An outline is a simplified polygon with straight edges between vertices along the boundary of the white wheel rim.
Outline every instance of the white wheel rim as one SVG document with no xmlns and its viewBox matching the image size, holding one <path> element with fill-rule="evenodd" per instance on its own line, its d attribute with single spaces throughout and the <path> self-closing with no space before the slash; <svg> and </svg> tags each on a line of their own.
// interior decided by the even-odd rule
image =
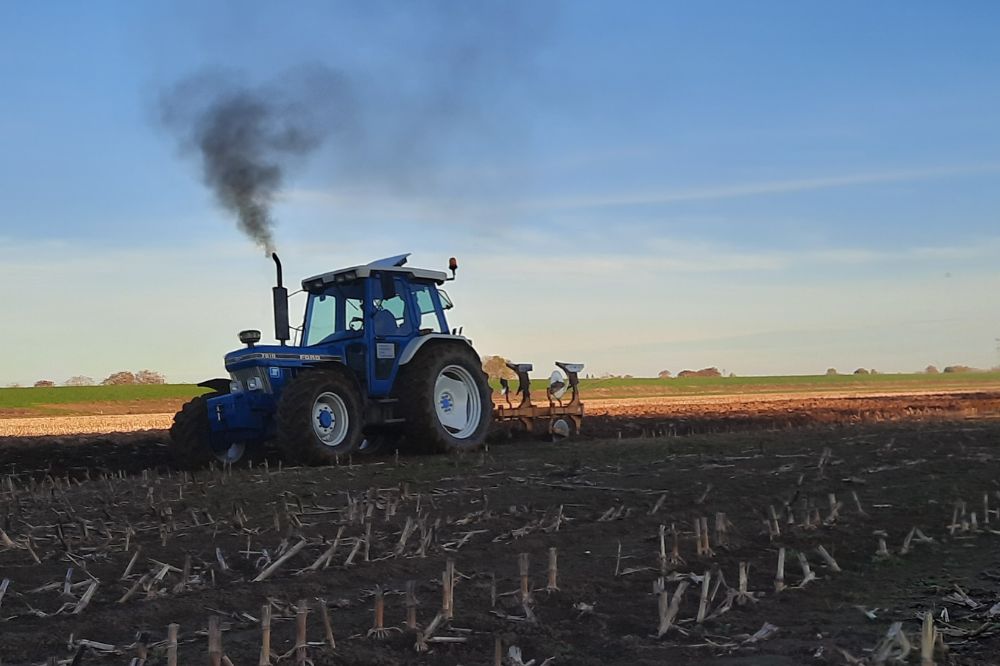
<svg viewBox="0 0 1000 666">
<path fill-rule="evenodd" d="M 482 400 L 476 382 L 469 371 L 458 365 L 449 365 L 440 372 L 435 382 L 434 394 L 436 414 L 443 427 L 456 439 L 466 439 L 472 436 L 479 427 L 482 414 Z"/>
<path fill-rule="evenodd" d="M 330 447 L 334 447 L 342 443 L 347 435 L 349 424 L 349 419 L 346 405 L 341 397 L 335 393 L 325 392 L 315 399 L 312 411 L 312 426 L 314 434 L 320 443 Z"/>
<path fill-rule="evenodd" d="M 242 458 L 246 448 L 245 444 L 241 442 L 231 443 L 227 448 L 216 453 L 216 456 L 219 461 L 225 463 L 233 463 L 237 462 Z"/>
</svg>

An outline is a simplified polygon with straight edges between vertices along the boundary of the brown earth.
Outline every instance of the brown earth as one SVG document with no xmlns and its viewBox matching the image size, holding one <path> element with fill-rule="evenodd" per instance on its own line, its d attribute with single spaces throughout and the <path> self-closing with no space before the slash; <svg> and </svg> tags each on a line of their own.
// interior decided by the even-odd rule
<svg viewBox="0 0 1000 666">
<path fill-rule="evenodd" d="M 0 439 L 0 577 L 11 581 L 0 606 L 0 660 L 9 665 L 42 663 L 51 656 L 68 659 L 80 638 L 114 645 L 112 654 L 86 653 L 82 663 L 127 664 L 140 631 L 154 644 L 149 664 L 165 664 L 161 643 L 168 623 L 180 624 L 180 664 L 204 663 L 208 616 L 222 617 L 225 651 L 236 665 L 257 664 L 259 607 L 269 601 L 274 613 L 272 648 L 283 655 L 294 647 L 294 604 L 304 597 L 316 610 L 319 597 L 330 603 L 337 650 L 324 647 L 321 617 L 315 610 L 308 616 L 309 658 L 316 664 L 491 664 L 495 638 L 522 649 L 525 661 L 586 665 L 688 663 L 753 664 L 848 663 L 841 650 L 864 658 L 896 620 L 915 642 L 922 613 L 931 609 L 949 650 L 937 663 L 996 665 L 1000 646 L 1000 549 L 998 475 L 999 419 L 956 419 L 956 415 L 997 412 L 997 395 L 788 404 L 780 401 L 657 412 L 659 406 L 622 405 L 586 421 L 592 437 L 555 445 L 523 440 L 495 445 L 485 454 L 388 458 L 325 469 L 260 468 L 184 475 L 168 470 L 163 431 L 66 438 Z M 702 625 L 695 621 L 701 584 L 693 580 L 680 606 L 679 625 L 658 640 L 655 583 L 660 574 L 658 526 L 665 525 L 668 551 L 675 525 L 684 562 L 668 565 L 667 590 L 674 591 L 678 578 L 704 575 L 736 587 L 739 562 L 750 563 L 749 588 L 758 599 L 725 611 L 726 586 L 719 587 Z M 368 638 L 374 586 L 386 588 L 386 626 L 402 627 L 406 581 L 416 580 L 420 626 L 430 623 L 441 603 L 441 573 L 448 557 L 456 561 L 455 618 L 436 633 L 466 641 L 429 644 L 429 652 L 417 653 L 413 634 L 394 630 L 385 641 Z M 693 520 L 704 515 L 713 527 L 718 511 L 732 524 L 723 543 L 712 533 L 710 557 L 695 554 Z M 529 553 L 533 623 L 516 600 L 518 553 Z M 303 549 L 264 582 L 250 582 L 263 567 L 303 539 Z M 547 549 L 558 548 L 558 591 L 545 591 Z M 786 591 L 773 591 L 777 548 L 787 548 Z M 342 539 L 329 567 L 304 572 L 325 550 L 342 527 Z M 818 579 L 802 588 L 798 552 L 806 555 Z M 899 551 L 914 526 L 935 540 Z M 765 518 L 771 505 L 780 513 L 779 535 L 769 536 Z M 396 548 L 408 518 L 420 525 L 400 550 Z M 883 533 L 893 555 L 876 559 L 877 536 Z M 75 615 L 92 577 L 99 582 L 88 605 Z M 765 640 L 748 639 L 767 622 L 779 627 Z M 827 549 L 843 571 L 824 565 L 816 547 Z M 369 557 L 364 557 L 365 518 L 370 509 Z M 118 601 L 144 575 L 148 576 L 131 599 Z M 122 575 L 139 545 L 143 548 L 127 578 Z M 495 575 L 499 598 L 491 607 L 490 582 Z M 69 594 L 61 594 L 69 567 L 73 569 Z M 956 500 L 966 504 L 951 530 Z M 192 557 L 189 577 L 181 576 L 186 556 Z"/>
<path fill-rule="evenodd" d="M 787 427 L 812 423 L 834 423 L 950 415 L 965 416 L 1000 414 L 1000 391 L 964 391 L 932 392 L 911 390 L 890 392 L 874 395 L 853 392 L 779 393 L 680 397 L 602 398 L 585 400 L 589 431 L 614 435 L 620 430 L 637 434 L 662 430 L 677 434 L 751 427 Z M 88 434 L 165 429 L 169 427 L 176 409 L 158 413 L 151 410 L 146 414 L 133 405 L 134 413 L 115 413 L 110 409 L 107 414 L 51 417 L 0 418 L 0 437 Z M 616 425 L 612 428 L 602 426 L 603 417 L 612 417 Z M 158 402 L 151 407 L 163 407 Z"/>
</svg>

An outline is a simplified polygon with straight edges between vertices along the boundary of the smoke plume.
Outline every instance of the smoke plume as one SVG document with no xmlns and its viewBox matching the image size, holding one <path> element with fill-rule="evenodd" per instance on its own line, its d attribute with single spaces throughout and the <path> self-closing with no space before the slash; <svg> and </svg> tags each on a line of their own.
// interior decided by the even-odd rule
<svg viewBox="0 0 1000 666">
<path fill-rule="evenodd" d="M 223 208 L 235 214 L 240 228 L 267 252 L 273 251 L 274 205 L 290 173 L 333 136 L 333 148 L 316 170 L 328 174 L 330 188 L 370 192 L 373 200 L 444 188 L 467 193 L 470 183 L 448 183 L 464 170 L 462 164 L 437 169 L 446 160 L 458 160 L 467 155 L 488 155 L 524 133 L 515 128 L 517 112 L 532 95 L 525 90 L 547 11 L 539 10 L 538 3 L 494 2 L 467 4 L 433 0 L 408 5 L 373 1 L 374 9 L 365 15 L 373 42 L 382 37 L 388 58 L 353 63 L 335 70 L 320 64 L 299 68 L 266 85 L 246 85 L 231 73 L 217 72 L 186 79 L 160 96 L 160 121 L 179 141 L 183 152 L 199 161 L 203 180 Z M 412 28 L 404 40 L 389 28 L 380 34 L 389 14 Z M 471 186 L 483 188 L 481 178 Z"/>
<path fill-rule="evenodd" d="M 272 206 L 283 185 L 287 171 L 320 147 L 329 135 L 351 117 L 349 86 L 344 78 L 332 70 L 317 66 L 286 73 L 279 82 L 257 87 L 236 84 L 223 74 L 205 74 L 182 82 L 161 97 L 160 111 L 163 125 L 175 133 L 184 152 L 192 154 L 200 163 L 203 180 L 223 208 L 235 214 L 239 227 L 269 255 L 274 249 Z M 335 123 L 326 115 L 337 104 Z"/>
</svg>

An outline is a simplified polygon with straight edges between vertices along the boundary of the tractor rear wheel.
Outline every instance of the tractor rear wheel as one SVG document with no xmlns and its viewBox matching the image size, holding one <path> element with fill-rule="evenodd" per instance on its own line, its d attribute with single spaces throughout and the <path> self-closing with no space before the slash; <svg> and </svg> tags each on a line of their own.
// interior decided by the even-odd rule
<svg viewBox="0 0 1000 666">
<path fill-rule="evenodd" d="M 204 467 L 214 460 L 226 464 L 234 464 L 253 453 L 252 447 L 243 442 L 232 442 L 227 445 L 212 445 L 208 417 L 207 400 L 221 393 L 209 393 L 195 398 L 183 405 L 181 410 L 175 415 L 170 431 L 170 447 L 175 466 L 183 468 L 193 468 Z"/>
<path fill-rule="evenodd" d="M 339 457 L 355 452 L 363 439 L 362 401 L 357 382 L 344 371 L 330 370 L 312 370 L 298 376 L 283 392 L 276 412 L 278 443 L 286 458 L 298 464 L 309 465 L 334 464 Z"/>
<path fill-rule="evenodd" d="M 484 445 L 492 420 L 492 392 L 478 356 L 470 345 L 462 342 L 444 344 L 438 343 L 429 345 L 401 370 L 397 393 L 401 412 L 406 420 L 407 440 L 424 450 L 435 452 L 461 452 L 475 450 Z"/>
</svg>

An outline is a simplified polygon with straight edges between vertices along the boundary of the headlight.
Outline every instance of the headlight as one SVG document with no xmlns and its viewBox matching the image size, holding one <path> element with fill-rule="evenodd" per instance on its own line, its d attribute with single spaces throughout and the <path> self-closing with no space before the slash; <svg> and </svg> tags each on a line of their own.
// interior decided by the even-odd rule
<svg viewBox="0 0 1000 666">
<path fill-rule="evenodd" d="M 230 383 L 230 393 L 238 393 L 242 391 L 242 387 L 239 381 L 233 379 Z"/>
<path fill-rule="evenodd" d="M 247 386 L 248 390 L 253 391 L 262 389 L 262 383 L 259 377 L 250 377 L 247 381 Z"/>
</svg>

